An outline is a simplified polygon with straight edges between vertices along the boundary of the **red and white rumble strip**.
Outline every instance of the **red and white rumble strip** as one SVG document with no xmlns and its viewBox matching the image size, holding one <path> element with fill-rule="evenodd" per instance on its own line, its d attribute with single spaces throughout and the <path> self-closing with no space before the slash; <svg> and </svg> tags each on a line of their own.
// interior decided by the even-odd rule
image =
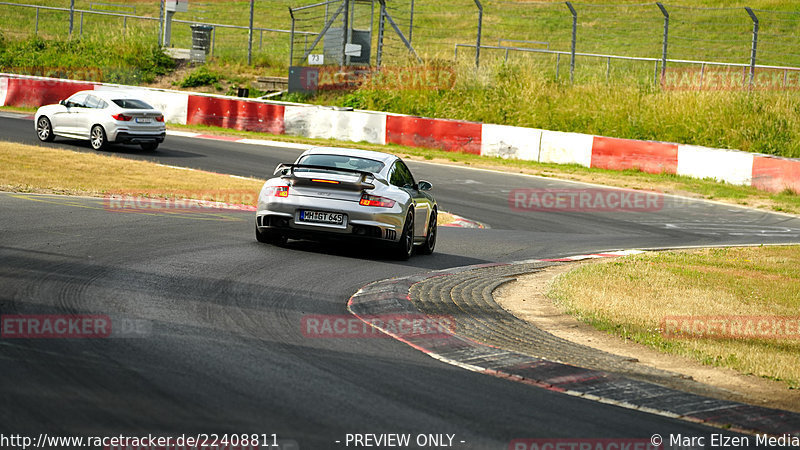
<svg viewBox="0 0 800 450">
<path fill-rule="evenodd" d="M 0 73 L 0 106 L 36 107 L 57 102 L 80 90 L 121 90 L 141 98 L 162 111 L 168 123 L 216 126 L 233 129 L 355 142 L 366 142 L 382 145 L 391 143 L 409 146 L 441 149 L 486 156 L 562 164 L 572 163 L 588 167 L 616 170 L 637 169 L 645 172 L 677 174 L 701 179 L 710 178 L 737 185 L 752 186 L 766 191 L 778 192 L 788 189 L 800 193 L 800 160 L 732 150 L 662 142 L 634 140 L 455 120 L 426 118 L 372 111 L 344 110 L 336 108 L 167 90 Z M 236 138 L 220 138 L 241 142 L 247 140 Z M 282 147 L 290 146 L 281 142 Z"/>
</svg>

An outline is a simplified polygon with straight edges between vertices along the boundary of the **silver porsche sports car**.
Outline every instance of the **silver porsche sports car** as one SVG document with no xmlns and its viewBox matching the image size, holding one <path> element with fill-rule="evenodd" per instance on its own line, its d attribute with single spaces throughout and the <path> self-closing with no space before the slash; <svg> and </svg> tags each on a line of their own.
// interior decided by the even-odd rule
<svg viewBox="0 0 800 450">
<path fill-rule="evenodd" d="M 276 176 L 265 183 L 259 195 L 255 229 L 256 239 L 263 243 L 283 244 L 287 238 L 356 238 L 387 244 L 398 259 L 408 259 L 416 246 L 418 253 L 429 254 L 434 250 L 437 234 L 437 203 L 429 191 L 433 186 L 427 181 L 416 181 L 405 163 L 396 156 L 378 152 L 351 149 L 320 147 L 306 151 L 292 164 L 280 164 L 275 171 Z"/>
</svg>

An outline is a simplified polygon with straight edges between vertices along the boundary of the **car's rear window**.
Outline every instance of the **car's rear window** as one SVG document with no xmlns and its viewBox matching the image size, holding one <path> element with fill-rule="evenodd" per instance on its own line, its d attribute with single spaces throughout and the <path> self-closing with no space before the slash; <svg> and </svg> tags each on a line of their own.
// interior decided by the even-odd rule
<svg viewBox="0 0 800 450">
<path fill-rule="evenodd" d="M 378 161 L 366 158 L 355 157 L 339 155 L 316 154 L 306 156 L 300 160 L 300 164 L 314 165 L 334 168 L 358 170 L 375 173 L 379 172 L 383 169 L 384 164 Z"/>
<path fill-rule="evenodd" d="M 140 100 L 132 99 L 114 99 L 113 102 L 118 106 L 122 108 L 129 109 L 154 109 L 150 105 Z"/>
</svg>

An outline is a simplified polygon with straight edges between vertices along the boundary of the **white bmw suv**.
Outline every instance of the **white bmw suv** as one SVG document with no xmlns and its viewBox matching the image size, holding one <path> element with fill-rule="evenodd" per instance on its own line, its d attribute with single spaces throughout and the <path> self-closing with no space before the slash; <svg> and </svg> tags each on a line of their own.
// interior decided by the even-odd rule
<svg viewBox="0 0 800 450">
<path fill-rule="evenodd" d="M 145 102 L 114 91 L 80 91 L 56 104 L 43 106 L 38 109 L 35 115 L 35 130 L 40 140 L 50 142 L 57 136 L 86 140 L 88 139 L 93 149 L 102 150 L 110 143 L 139 144 L 143 150 L 154 150 L 164 141 L 166 132 L 163 114 Z"/>
</svg>

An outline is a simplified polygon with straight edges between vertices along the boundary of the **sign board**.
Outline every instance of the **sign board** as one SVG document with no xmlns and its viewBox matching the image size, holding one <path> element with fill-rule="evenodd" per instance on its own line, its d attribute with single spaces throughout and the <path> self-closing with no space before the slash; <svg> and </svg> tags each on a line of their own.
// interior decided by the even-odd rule
<svg viewBox="0 0 800 450">
<path fill-rule="evenodd" d="M 362 46 L 358 44 L 353 44 L 347 43 L 345 46 L 345 55 L 348 56 L 355 57 L 359 57 L 361 56 Z"/>
<path fill-rule="evenodd" d="M 308 64 L 311 65 L 320 65 L 324 64 L 324 55 L 320 54 L 310 54 L 308 57 Z"/>
<path fill-rule="evenodd" d="M 188 0 L 165 0 L 165 7 L 166 11 L 171 12 L 188 12 Z"/>
</svg>

